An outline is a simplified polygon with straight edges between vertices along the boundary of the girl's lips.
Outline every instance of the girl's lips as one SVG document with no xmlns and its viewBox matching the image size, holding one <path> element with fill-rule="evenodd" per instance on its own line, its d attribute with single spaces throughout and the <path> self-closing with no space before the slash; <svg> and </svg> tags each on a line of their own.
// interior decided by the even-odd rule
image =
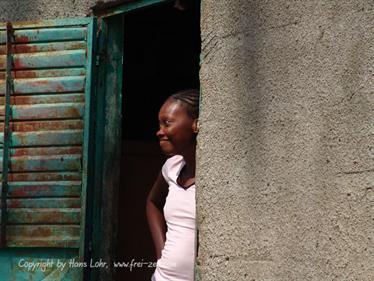
<svg viewBox="0 0 374 281">
<path fill-rule="evenodd" d="M 162 146 L 168 146 L 170 143 L 170 141 L 166 139 L 163 139 L 159 140 L 159 145 Z"/>
<path fill-rule="evenodd" d="M 173 146 L 171 142 L 169 140 L 161 139 L 159 142 L 160 149 L 161 148 L 164 152 L 164 153 L 168 154 L 169 153 L 172 151 L 173 151 Z"/>
</svg>

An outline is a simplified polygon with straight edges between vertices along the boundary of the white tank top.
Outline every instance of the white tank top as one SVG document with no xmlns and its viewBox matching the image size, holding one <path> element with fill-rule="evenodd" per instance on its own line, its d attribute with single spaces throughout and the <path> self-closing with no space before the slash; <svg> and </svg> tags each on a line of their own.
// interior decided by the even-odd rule
<svg viewBox="0 0 374 281">
<path fill-rule="evenodd" d="M 195 204 L 195 184 L 186 189 L 177 184 L 177 179 L 179 174 L 185 163 L 182 156 L 177 155 L 168 159 L 163 166 L 162 171 L 163 176 L 169 187 L 169 192 L 166 198 L 164 209 L 164 214 L 167 226 L 166 241 L 159 260 L 158 259 L 154 276 L 156 281 L 194 281 L 195 245 L 195 219 L 196 215 Z"/>
</svg>

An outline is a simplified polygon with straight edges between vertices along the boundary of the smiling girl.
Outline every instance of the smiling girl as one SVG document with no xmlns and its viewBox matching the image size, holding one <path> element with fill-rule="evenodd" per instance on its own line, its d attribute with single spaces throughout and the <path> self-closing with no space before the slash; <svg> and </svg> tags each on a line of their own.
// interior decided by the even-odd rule
<svg viewBox="0 0 374 281">
<path fill-rule="evenodd" d="M 152 281 L 194 281 L 195 243 L 195 156 L 196 144 L 199 94 L 197 90 L 186 90 L 177 93 L 168 98 L 159 111 L 159 123 L 160 127 L 157 133 L 161 148 L 166 155 L 170 156 L 163 166 L 147 198 L 147 216 L 158 259 L 156 268 Z"/>
</svg>

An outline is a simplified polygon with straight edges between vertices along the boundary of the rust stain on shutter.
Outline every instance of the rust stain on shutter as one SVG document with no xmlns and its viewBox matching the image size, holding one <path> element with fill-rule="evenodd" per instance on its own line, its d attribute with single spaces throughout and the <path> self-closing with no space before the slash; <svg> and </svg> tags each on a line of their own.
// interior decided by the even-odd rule
<svg viewBox="0 0 374 281">
<path fill-rule="evenodd" d="M 4 227 L 3 235 L 8 247 L 79 247 L 80 209 L 82 182 L 82 155 L 85 101 L 87 26 L 51 26 L 44 28 L 37 22 L 34 27 L 28 23 L 24 25 L 18 23 L 14 28 L 14 42 L 8 47 L 12 54 L 12 71 L 8 73 L 13 80 L 14 92 L 9 100 L 12 118 L 9 124 L 11 130 L 9 156 L 9 191 L 7 196 L 2 196 L 2 217 L 8 215 L 8 220 L 1 220 Z M 6 114 L 3 109 L 6 104 L 6 61 L 7 49 L 0 33 L 0 114 Z M 0 122 L 0 130 L 5 130 L 4 122 Z M 0 133 L 0 141 L 4 140 L 5 133 Z M 3 156 L 1 163 L 5 165 Z"/>
</svg>

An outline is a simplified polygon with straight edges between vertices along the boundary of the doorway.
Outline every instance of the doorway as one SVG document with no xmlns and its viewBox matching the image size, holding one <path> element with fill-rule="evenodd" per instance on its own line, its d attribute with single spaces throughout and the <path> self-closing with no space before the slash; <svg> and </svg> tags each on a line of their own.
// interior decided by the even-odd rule
<svg viewBox="0 0 374 281">
<path fill-rule="evenodd" d="M 128 263 L 142 263 L 134 267 L 120 267 L 116 269 L 116 280 L 126 280 L 137 281 L 150 280 L 156 260 L 152 239 L 147 224 L 145 209 L 146 198 L 149 191 L 160 170 L 165 159 L 158 145 L 158 141 L 155 134 L 158 129 L 158 111 L 165 99 L 176 91 L 189 88 L 199 88 L 200 23 L 200 3 L 196 2 L 183 9 L 176 9 L 174 3 L 168 3 L 124 14 L 124 41 L 123 64 L 122 147 L 119 195 L 119 238 L 117 252 L 118 261 Z"/>
</svg>

